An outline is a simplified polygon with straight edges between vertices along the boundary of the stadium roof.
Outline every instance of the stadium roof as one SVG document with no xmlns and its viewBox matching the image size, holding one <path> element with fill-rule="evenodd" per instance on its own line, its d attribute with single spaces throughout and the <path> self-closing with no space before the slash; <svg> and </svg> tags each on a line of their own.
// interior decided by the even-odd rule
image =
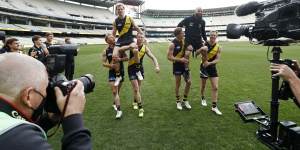
<svg viewBox="0 0 300 150">
<path fill-rule="evenodd" d="M 121 2 L 127 5 L 131 5 L 136 6 L 142 5 L 144 2 L 144 0 L 69 0 L 71 1 L 92 5 L 106 7 L 111 7 L 118 2 Z"/>
<path fill-rule="evenodd" d="M 171 16 L 175 17 L 174 16 L 182 17 L 183 16 L 188 16 L 194 13 L 194 10 L 162 10 L 148 9 L 144 11 L 143 10 L 142 14 L 148 16 L 155 16 L 160 17 L 158 16 L 164 17 Z M 217 8 L 207 9 L 203 9 L 203 16 L 212 16 L 227 15 L 225 14 L 229 15 L 233 14 L 235 9 L 238 6 L 232 6 L 228 7 Z"/>
</svg>

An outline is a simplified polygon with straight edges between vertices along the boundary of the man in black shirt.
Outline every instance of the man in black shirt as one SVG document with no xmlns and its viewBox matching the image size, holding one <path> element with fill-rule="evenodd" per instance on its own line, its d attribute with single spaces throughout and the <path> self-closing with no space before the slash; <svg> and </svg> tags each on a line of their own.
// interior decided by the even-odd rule
<svg viewBox="0 0 300 150">
<path fill-rule="evenodd" d="M 28 52 L 28 55 L 35 58 L 43 63 L 45 63 L 46 59 L 46 54 L 42 46 L 41 36 L 37 35 L 36 35 L 32 37 L 32 42 L 34 43 L 33 47 L 30 48 Z"/>
<path fill-rule="evenodd" d="M 14 38 L 10 38 L 6 40 L 5 44 L 1 50 L 0 49 L 0 54 L 8 52 L 18 52 L 19 54 L 20 50 L 20 43 L 18 39 Z"/>
<path fill-rule="evenodd" d="M 202 17 L 202 13 L 203 11 L 201 7 L 199 7 L 195 9 L 195 13 L 191 16 L 186 18 L 180 22 L 177 26 L 178 27 L 185 27 L 185 38 L 186 48 L 189 48 L 187 49 L 192 50 L 192 55 L 194 58 L 195 54 L 195 51 L 199 49 L 203 46 L 203 40 L 204 40 L 206 43 L 207 39 L 205 29 L 205 22 Z M 202 37 L 203 39 L 202 41 Z"/>
</svg>

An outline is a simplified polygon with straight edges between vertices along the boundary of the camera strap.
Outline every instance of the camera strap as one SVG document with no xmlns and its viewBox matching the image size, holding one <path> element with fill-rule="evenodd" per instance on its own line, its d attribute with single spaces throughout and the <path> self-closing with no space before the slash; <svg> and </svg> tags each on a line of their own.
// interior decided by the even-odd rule
<svg viewBox="0 0 300 150">
<path fill-rule="evenodd" d="M 68 90 L 66 96 L 67 94 L 67 96 L 63 110 L 60 117 L 59 122 L 54 131 L 54 132 L 46 136 L 48 137 L 48 138 L 53 136 L 54 135 L 55 135 L 59 128 L 62 122 L 62 120 L 64 117 L 66 110 L 67 107 L 69 102 L 70 96 L 70 94 L 76 85 L 75 83 L 71 88 L 72 89 Z"/>
</svg>

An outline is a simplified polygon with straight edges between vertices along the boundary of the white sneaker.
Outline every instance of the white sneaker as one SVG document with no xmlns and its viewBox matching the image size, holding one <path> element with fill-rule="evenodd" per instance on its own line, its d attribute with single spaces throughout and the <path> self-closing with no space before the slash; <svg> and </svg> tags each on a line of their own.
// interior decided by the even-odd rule
<svg viewBox="0 0 300 150">
<path fill-rule="evenodd" d="M 116 118 L 116 119 L 120 119 L 122 115 L 122 111 L 117 111 Z"/>
<path fill-rule="evenodd" d="M 202 106 L 207 106 L 207 103 L 205 99 L 202 99 L 201 102 Z"/>
<path fill-rule="evenodd" d="M 187 109 L 191 109 L 192 108 L 188 101 L 184 101 L 184 104 Z"/>
<path fill-rule="evenodd" d="M 138 78 L 138 80 L 143 80 L 143 75 L 142 77 L 141 71 L 138 71 L 136 74 Z"/>
<path fill-rule="evenodd" d="M 117 107 L 115 104 L 111 106 L 113 107 L 115 111 L 117 111 Z"/>
<path fill-rule="evenodd" d="M 114 86 L 118 86 L 119 85 L 121 80 L 122 80 L 122 77 L 116 77 L 115 81 Z"/>
<path fill-rule="evenodd" d="M 218 115 L 222 115 L 222 111 L 221 113 L 217 107 L 210 109 Z"/>
<path fill-rule="evenodd" d="M 133 104 L 132 102 L 133 109 L 136 110 L 138 109 L 138 104 L 134 102 Z"/>
<path fill-rule="evenodd" d="M 182 107 L 181 102 L 177 102 L 177 108 L 178 110 L 182 110 Z"/>
<path fill-rule="evenodd" d="M 144 115 L 144 110 L 143 109 L 139 109 L 139 115 L 138 116 L 142 118 Z"/>
</svg>

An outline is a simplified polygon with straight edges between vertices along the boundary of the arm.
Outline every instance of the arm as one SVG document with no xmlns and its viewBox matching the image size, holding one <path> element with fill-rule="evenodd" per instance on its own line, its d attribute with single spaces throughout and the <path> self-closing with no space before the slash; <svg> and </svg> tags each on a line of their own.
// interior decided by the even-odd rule
<svg viewBox="0 0 300 150">
<path fill-rule="evenodd" d="M 181 27 L 186 26 L 187 22 L 187 18 L 184 18 L 177 26 L 177 27 Z"/>
<path fill-rule="evenodd" d="M 103 67 L 105 67 L 111 69 L 112 67 L 112 65 L 107 62 L 106 51 L 104 50 L 102 54 L 102 58 L 100 59 L 102 59 L 102 63 Z"/>
<path fill-rule="evenodd" d="M 115 22 L 113 22 L 113 25 L 112 34 L 115 38 L 116 37 L 116 33 L 117 31 Z"/>
<path fill-rule="evenodd" d="M 159 66 L 158 62 L 156 58 L 153 54 L 151 50 L 151 48 L 150 50 L 147 46 L 146 48 L 146 53 L 149 58 L 153 61 L 155 68 L 156 72 L 158 73 L 160 69 Z"/>
<path fill-rule="evenodd" d="M 275 76 L 279 76 L 283 78 L 283 80 L 287 81 L 288 82 L 291 89 L 298 102 L 299 105 L 300 103 L 300 80 L 292 69 L 286 65 L 280 64 L 271 64 L 271 71 L 273 71 L 277 73 L 272 75 Z"/>
<path fill-rule="evenodd" d="M 184 63 L 188 63 L 188 60 L 183 57 L 181 58 L 177 58 L 173 56 L 173 54 L 174 44 L 172 44 L 174 43 L 170 44 L 168 51 L 168 53 L 167 57 L 169 61 L 176 62 Z"/>
<path fill-rule="evenodd" d="M 131 49 L 136 48 L 136 44 L 134 43 L 129 44 L 131 45 L 126 45 L 121 47 L 118 49 L 120 53 L 121 52 L 125 52 L 127 50 Z"/>
<path fill-rule="evenodd" d="M 130 17 L 132 25 L 133 25 L 133 27 L 138 33 L 143 34 L 143 32 L 135 23 L 133 19 L 133 18 Z"/>
<path fill-rule="evenodd" d="M 204 19 L 201 27 L 201 31 L 202 37 L 203 38 L 205 42 L 207 42 L 207 38 L 205 28 L 205 22 Z"/>
</svg>

